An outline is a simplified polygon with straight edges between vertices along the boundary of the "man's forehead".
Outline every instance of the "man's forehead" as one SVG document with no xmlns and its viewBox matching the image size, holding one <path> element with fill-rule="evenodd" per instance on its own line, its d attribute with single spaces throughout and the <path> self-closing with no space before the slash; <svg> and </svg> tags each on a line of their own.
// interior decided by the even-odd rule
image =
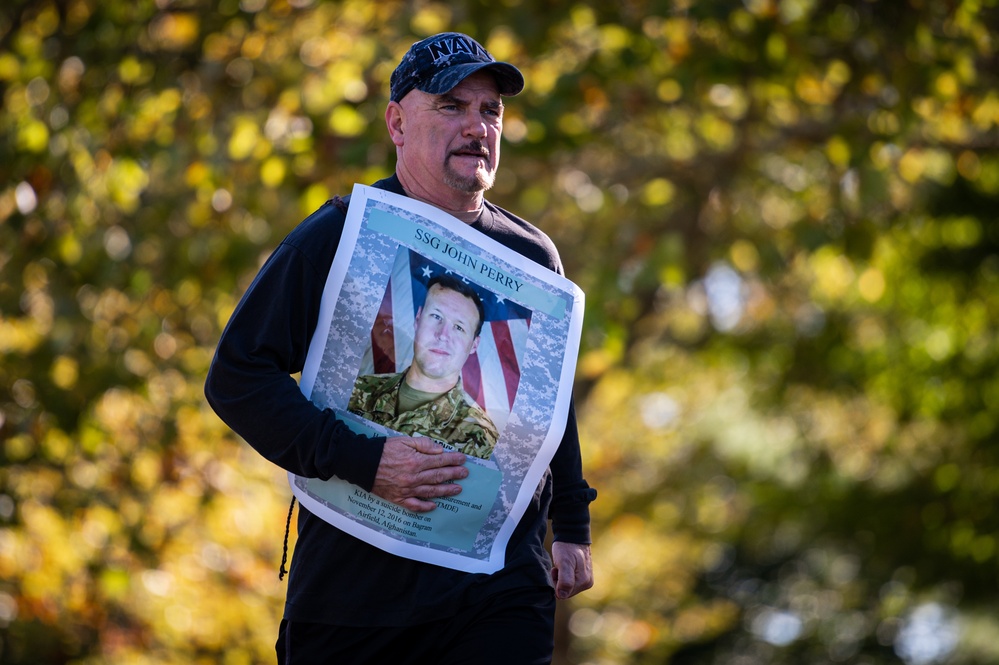
<svg viewBox="0 0 999 665">
<path fill-rule="evenodd" d="M 435 306 L 444 299 L 447 298 L 453 302 L 467 304 L 468 309 L 477 316 L 477 309 L 473 299 L 457 291 L 435 283 L 428 292 L 426 299 L 427 306 L 431 307 Z"/>
</svg>

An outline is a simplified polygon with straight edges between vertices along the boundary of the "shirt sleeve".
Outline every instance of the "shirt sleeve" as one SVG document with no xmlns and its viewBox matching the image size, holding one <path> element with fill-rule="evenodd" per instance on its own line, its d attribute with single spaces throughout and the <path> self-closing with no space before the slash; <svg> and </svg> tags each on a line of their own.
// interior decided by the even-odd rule
<svg viewBox="0 0 999 665">
<path fill-rule="evenodd" d="M 274 251 L 240 301 L 222 335 L 205 384 L 206 399 L 221 419 L 263 456 L 284 469 L 304 477 L 327 479 L 334 475 L 370 491 L 384 446 L 384 437 L 371 438 L 353 433 L 330 409 L 320 409 L 304 396 L 292 375 L 302 371 L 311 338 L 318 321 L 319 309 L 331 258 L 320 261 L 317 246 L 333 257 L 344 219 L 329 204 L 310 217 Z"/>
<path fill-rule="evenodd" d="M 549 510 L 554 540 L 579 544 L 591 544 L 591 537 L 589 504 L 597 497 L 597 491 L 589 486 L 583 476 L 579 437 L 573 401 L 570 401 L 564 433 L 559 446 L 550 464 L 553 486 L 553 497 Z M 564 276 L 564 270 L 556 247 L 546 235 L 534 228 L 537 235 L 530 250 L 535 261 Z M 541 256 L 535 256 L 539 249 Z"/>
<path fill-rule="evenodd" d="M 552 522 L 553 536 L 556 541 L 583 544 L 591 544 L 589 504 L 597 497 L 597 491 L 589 486 L 582 474 L 582 462 L 574 406 L 570 401 L 565 433 L 550 465 L 553 482 L 553 497 L 549 512 Z"/>
<path fill-rule="evenodd" d="M 589 486 L 583 477 L 580 445 L 574 405 L 574 401 L 570 400 L 565 429 L 562 440 L 550 464 L 553 480 L 553 497 L 549 512 L 552 523 L 553 537 L 556 541 L 580 544 L 591 544 L 591 537 L 589 504 L 596 499 L 597 491 Z M 558 274 L 564 276 L 564 270 L 557 251 L 549 239 L 548 241 L 553 264 L 552 269 Z"/>
</svg>

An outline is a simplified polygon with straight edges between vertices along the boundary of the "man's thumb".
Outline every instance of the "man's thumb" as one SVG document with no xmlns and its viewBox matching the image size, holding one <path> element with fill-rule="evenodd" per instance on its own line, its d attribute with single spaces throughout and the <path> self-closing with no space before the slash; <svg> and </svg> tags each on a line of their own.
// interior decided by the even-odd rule
<svg viewBox="0 0 999 665">
<path fill-rule="evenodd" d="M 558 567 L 553 570 L 553 577 L 556 583 L 556 594 L 557 598 L 565 600 L 564 599 L 568 598 L 572 588 L 572 584 L 571 580 L 566 579 L 564 575 L 560 577 Z"/>
</svg>

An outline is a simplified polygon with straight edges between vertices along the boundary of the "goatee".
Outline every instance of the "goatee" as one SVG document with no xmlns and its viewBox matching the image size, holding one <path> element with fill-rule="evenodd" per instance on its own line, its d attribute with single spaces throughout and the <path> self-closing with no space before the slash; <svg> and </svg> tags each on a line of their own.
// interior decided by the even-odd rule
<svg viewBox="0 0 999 665">
<path fill-rule="evenodd" d="M 473 175 L 467 176 L 457 173 L 451 166 L 450 161 L 451 157 L 457 154 L 469 154 L 481 157 L 489 164 L 490 160 L 489 152 L 478 140 L 473 142 L 455 151 L 449 156 L 445 166 L 444 174 L 445 184 L 459 191 L 470 193 L 482 192 L 492 188 L 495 181 L 495 171 L 490 171 L 485 168 L 477 168 Z"/>
</svg>

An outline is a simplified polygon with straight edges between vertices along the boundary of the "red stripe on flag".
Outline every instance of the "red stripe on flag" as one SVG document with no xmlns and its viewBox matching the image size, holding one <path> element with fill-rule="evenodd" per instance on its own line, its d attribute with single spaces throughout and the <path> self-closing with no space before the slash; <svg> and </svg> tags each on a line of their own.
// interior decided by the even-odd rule
<svg viewBox="0 0 999 665">
<path fill-rule="evenodd" d="M 395 363 L 395 352 L 391 288 L 386 290 L 371 332 L 372 354 L 374 369 L 374 373 L 391 373 L 396 372 Z"/>
<path fill-rule="evenodd" d="M 520 378 L 520 370 L 515 348 L 509 327 L 504 321 L 494 321 L 490 323 L 497 351 L 500 358 L 506 390 L 509 401 L 510 409 L 512 410 Z"/>
<path fill-rule="evenodd" d="M 467 360 L 462 369 L 462 382 L 464 390 L 485 410 L 486 404 L 483 387 L 481 370 L 477 354 L 472 354 Z"/>
</svg>

